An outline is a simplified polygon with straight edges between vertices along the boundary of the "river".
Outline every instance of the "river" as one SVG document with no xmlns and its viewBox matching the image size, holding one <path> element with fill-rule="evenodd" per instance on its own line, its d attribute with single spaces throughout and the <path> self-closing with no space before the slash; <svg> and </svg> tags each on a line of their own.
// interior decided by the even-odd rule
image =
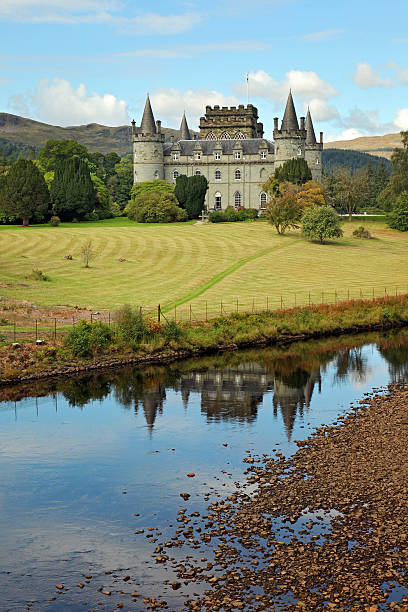
<svg viewBox="0 0 408 612">
<path fill-rule="evenodd" d="M 171 539 L 178 524 L 176 519 L 181 508 L 203 512 L 210 501 L 233 492 L 243 481 L 245 451 L 261 454 L 277 449 L 286 457 L 297 450 L 294 440 L 306 439 L 317 426 L 333 423 L 366 393 L 394 382 L 408 380 L 408 330 L 333 339 L 224 354 L 154 367 L 121 369 L 0 390 L 0 610 L 113 610 L 120 601 L 126 610 L 148 609 L 144 597 L 163 597 L 171 609 L 183 609 L 183 603 L 195 590 L 191 586 L 175 591 L 162 582 L 175 580 L 171 570 L 155 562 L 155 540 Z M 188 502 L 180 497 L 180 492 L 189 494 Z"/>
</svg>

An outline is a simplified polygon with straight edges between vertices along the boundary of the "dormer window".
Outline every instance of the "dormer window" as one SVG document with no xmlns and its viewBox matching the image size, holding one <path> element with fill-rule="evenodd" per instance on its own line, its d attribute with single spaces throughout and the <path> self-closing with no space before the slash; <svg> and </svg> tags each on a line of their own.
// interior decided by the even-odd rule
<svg viewBox="0 0 408 612">
<path fill-rule="evenodd" d="M 195 154 L 195 158 L 196 160 L 200 160 L 201 158 L 201 153 L 197 152 Z"/>
<path fill-rule="evenodd" d="M 218 152 L 215 152 L 214 154 L 215 160 L 220 160 L 221 156 L 222 155 Z"/>
<path fill-rule="evenodd" d="M 264 151 L 263 151 L 260 153 L 261 159 L 266 159 L 267 155 L 268 154 Z"/>
<path fill-rule="evenodd" d="M 236 160 L 241 159 L 241 153 L 242 152 L 238 151 L 236 152 L 235 153 L 235 158 Z"/>
<path fill-rule="evenodd" d="M 178 153 L 174 153 L 173 155 L 173 159 L 174 161 L 178 161 L 179 157 Z"/>
</svg>

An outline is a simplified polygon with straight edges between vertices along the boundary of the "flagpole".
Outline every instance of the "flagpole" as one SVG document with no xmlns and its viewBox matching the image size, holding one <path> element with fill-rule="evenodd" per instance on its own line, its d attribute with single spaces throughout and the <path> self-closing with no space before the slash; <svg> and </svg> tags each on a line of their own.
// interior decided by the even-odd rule
<svg viewBox="0 0 408 612">
<path fill-rule="evenodd" d="M 247 105 L 248 107 L 249 101 L 249 75 L 250 74 L 246 73 L 246 89 Z"/>
</svg>

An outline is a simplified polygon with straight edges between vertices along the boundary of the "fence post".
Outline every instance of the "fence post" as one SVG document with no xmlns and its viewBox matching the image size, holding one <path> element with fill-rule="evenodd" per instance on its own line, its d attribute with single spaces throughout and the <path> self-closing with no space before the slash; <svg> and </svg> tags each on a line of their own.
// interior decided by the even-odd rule
<svg viewBox="0 0 408 612">
<path fill-rule="evenodd" d="M 54 341 L 56 341 L 56 329 L 57 327 L 56 318 L 54 318 Z"/>
<path fill-rule="evenodd" d="M 337 292 L 335 289 L 335 303 L 337 306 Z"/>
<path fill-rule="evenodd" d="M 93 313 L 91 313 L 90 318 L 91 323 L 93 323 Z"/>
<path fill-rule="evenodd" d="M 174 320 L 176 324 L 177 321 L 177 316 L 176 305 L 175 303 L 174 310 Z"/>
<path fill-rule="evenodd" d="M 266 300 L 266 310 L 269 311 L 269 299 L 267 295 Z"/>
<path fill-rule="evenodd" d="M 372 289 L 372 297 L 374 301 L 374 286 Z"/>
<path fill-rule="evenodd" d="M 38 339 L 38 333 L 37 318 L 35 321 L 35 332 L 36 342 Z"/>
<path fill-rule="evenodd" d="M 322 304 L 324 304 L 324 292 L 322 289 Z"/>
<path fill-rule="evenodd" d="M 347 293 L 348 297 L 348 302 L 350 299 L 350 292 L 348 288 L 348 295 Z"/>
<path fill-rule="evenodd" d="M 109 310 L 108 315 L 108 324 L 110 327 L 111 321 L 111 314 Z"/>
<path fill-rule="evenodd" d="M 206 299 L 205 306 L 206 304 L 205 308 L 206 316 L 205 314 L 206 319 L 206 323 L 208 319 L 208 303 Z"/>
<path fill-rule="evenodd" d="M 361 286 L 360 289 L 360 298 L 364 297 L 363 296 Z"/>
<path fill-rule="evenodd" d="M 280 299 L 281 305 L 281 310 L 283 307 L 283 300 L 282 295 Z"/>
<path fill-rule="evenodd" d="M 189 306 L 190 314 L 190 325 L 192 322 L 192 309 L 191 302 Z"/>
<path fill-rule="evenodd" d="M 296 293 L 294 295 L 294 305 L 296 309 L 297 304 Z"/>
<path fill-rule="evenodd" d="M 311 304 L 311 300 L 310 291 L 309 293 L 309 308 Z"/>
<path fill-rule="evenodd" d="M 160 324 L 161 316 L 161 307 L 159 303 L 158 306 L 158 310 L 157 308 L 158 316 L 158 321 Z"/>
<path fill-rule="evenodd" d="M 253 297 L 252 304 L 252 313 L 254 313 L 254 299 Z"/>
</svg>

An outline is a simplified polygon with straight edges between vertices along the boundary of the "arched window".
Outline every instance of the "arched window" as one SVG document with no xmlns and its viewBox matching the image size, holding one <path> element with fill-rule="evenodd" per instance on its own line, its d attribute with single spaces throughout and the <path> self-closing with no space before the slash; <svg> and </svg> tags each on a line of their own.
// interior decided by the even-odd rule
<svg viewBox="0 0 408 612">
<path fill-rule="evenodd" d="M 298 147 L 297 154 L 298 156 L 302 155 L 302 151 L 301 147 Z"/>
<path fill-rule="evenodd" d="M 266 172 L 265 168 L 262 168 L 260 171 L 260 178 L 263 179 L 266 177 Z"/>
<path fill-rule="evenodd" d="M 267 198 L 267 194 L 263 192 L 261 192 L 260 197 L 260 207 L 262 210 L 266 208 Z"/>
<path fill-rule="evenodd" d="M 216 140 L 216 136 L 215 135 L 212 131 L 207 134 L 206 139 L 211 140 Z"/>
<path fill-rule="evenodd" d="M 239 131 L 234 134 L 234 139 L 245 139 L 245 135 L 240 131 Z"/>
<path fill-rule="evenodd" d="M 157 169 L 154 174 L 154 178 L 156 181 L 159 177 L 159 173 Z"/>
<path fill-rule="evenodd" d="M 241 193 L 237 192 L 234 195 L 234 207 L 237 208 L 241 206 L 242 202 L 242 198 Z"/>
<path fill-rule="evenodd" d="M 177 179 L 179 175 L 179 173 L 176 169 L 173 173 L 173 179 Z"/>
<path fill-rule="evenodd" d="M 241 180 L 241 171 L 238 169 L 236 169 L 234 175 L 235 180 Z"/>
<path fill-rule="evenodd" d="M 320 159 L 316 158 L 315 163 L 315 165 L 319 165 L 319 160 Z"/>
<path fill-rule="evenodd" d="M 229 133 L 225 131 L 221 133 L 220 138 L 221 139 L 231 139 L 231 137 Z"/>
<path fill-rule="evenodd" d="M 201 175 L 201 171 L 197 170 L 196 172 L 195 170 L 195 175 L 197 176 Z"/>
<path fill-rule="evenodd" d="M 221 210 L 222 207 L 221 202 L 221 194 L 218 192 L 216 192 L 215 195 L 215 202 L 214 206 L 215 210 Z"/>
<path fill-rule="evenodd" d="M 216 170 L 215 173 L 215 178 L 216 180 L 220 180 L 221 178 L 221 172 L 220 170 Z"/>
</svg>

